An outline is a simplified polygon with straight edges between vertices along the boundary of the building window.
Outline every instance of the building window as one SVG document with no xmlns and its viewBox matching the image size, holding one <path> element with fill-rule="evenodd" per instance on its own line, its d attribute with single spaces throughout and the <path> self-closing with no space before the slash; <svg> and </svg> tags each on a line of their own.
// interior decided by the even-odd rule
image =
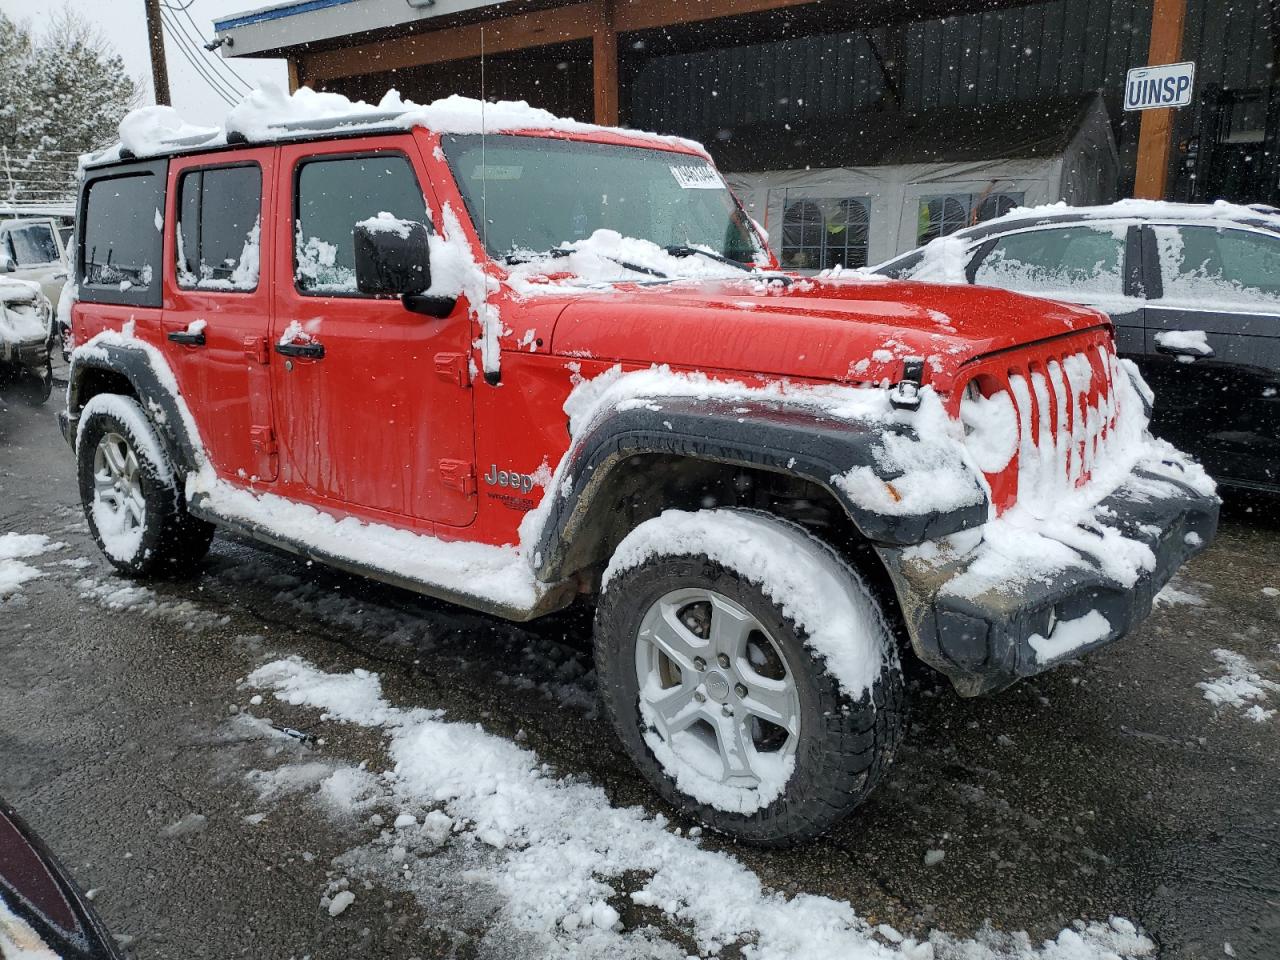
<svg viewBox="0 0 1280 960">
<path fill-rule="evenodd" d="M 809 270 L 862 267 L 867 265 L 870 218 L 870 197 L 795 200 L 785 204 L 781 258 L 784 266 L 794 269 Z"/>
<path fill-rule="evenodd" d="M 917 243 L 923 245 L 941 236 L 949 235 L 961 229 L 1005 214 L 1014 208 L 1023 204 L 1025 197 L 1023 192 L 995 192 L 980 194 L 947 194 L 921 197 L 919 201 Z"/>
</svg>

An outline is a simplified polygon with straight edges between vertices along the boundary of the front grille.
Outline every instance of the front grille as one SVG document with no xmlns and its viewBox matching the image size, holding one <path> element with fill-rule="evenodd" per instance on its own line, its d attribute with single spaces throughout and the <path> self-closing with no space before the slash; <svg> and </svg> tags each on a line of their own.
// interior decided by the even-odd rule
<svg viewBox="0 0 1280 960">
<path fill-rule="evenodd" d="M 1105 459 L 1116 428 L 1118 409 L 1113 385 L 1119 375 L 1115 353 L 1108 339 L 1080 349 L 1078 344 L 1068 350 L 1038 349 L 990 363 L 971 381 L 988 398 L 1007 390 L 1016 412 L 1017 441 L 1014 456 L 1000 472 L 987 474 L 998 512 L 1017 502 L 1036 512 L 1047 511 L 1064 495 L 1089 483 L 1096 466 Z"/>
</svg>

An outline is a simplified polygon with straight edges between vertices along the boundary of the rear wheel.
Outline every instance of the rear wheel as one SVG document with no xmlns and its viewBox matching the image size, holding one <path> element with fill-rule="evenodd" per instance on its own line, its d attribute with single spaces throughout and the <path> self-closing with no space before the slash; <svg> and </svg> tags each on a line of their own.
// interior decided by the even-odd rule
<svg viewBox="0 0 1280 960">
<path fill-rule="evenodd" d="M 799 528 L 774 518 L 737 513 L 724 529 L 712 519 L 728 511 L 705 511 L 699 514 L 667 514 L 638 528 L 618 549 L 596 615 L 596 664 L 606 708 L 628 753 L 660 794 L 720 832 L 760 845 L 779 845 L 816 837 L 844 817 L 870 793 L 890 763 L 902 731 L 904 687 L 894 642 L 871 592 L 837 554 Z M 815 574 L 831 595 L 800 615 L 769 570 L 772 563 Z M 850 628 L 839 632 L 837 649 L 815 648 L 810 630 L 827 615 Z M 682 530 L 675 546 L 650 525 Z"/>
<path fill-rule="evenodd" d="M 51 363 L 46 365 L 43 371 L 38 372 L 28 369 L 24 369 L 19 373 L 18 388 L 24 400 L 31 406 L 41 406 L 48 400 L 52 393 L 53 381 L 52 368 Z"/>
<path fill-rule="evenodd" d="M 101 394 L 92 398 L 82 411 L 76 446 L 81 499 L 90 530 L 102 551 L 117 569 L 133 577 L 185 574 L 195 568 L 208 550 L 214 527 L 189 515 L 173 470 L 156 433 L 139 404 L 129 397 Z"/>
</svg>

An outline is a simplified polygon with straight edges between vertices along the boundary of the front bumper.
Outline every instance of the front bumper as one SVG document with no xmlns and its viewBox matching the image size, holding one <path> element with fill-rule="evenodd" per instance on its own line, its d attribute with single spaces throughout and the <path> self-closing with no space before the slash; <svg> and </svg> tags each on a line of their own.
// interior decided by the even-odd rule
<svg viewBox="0 0 1280 960">
<path fill-rule="evenodd" d="M 1130 586 L 1107 574 L 1095 559 L 1081 554 L 1078 562 L 1048 578 L 1028 578 L 998 589 L 986 589 L 974 596 L 950 588 L 982 557 L 983 543 L 959 555 L 946 541 L 914 548 L 878 547 L 897 591 L 914 649 L 923 661 L 949 676 L 960 695 L 971 696 L 992 692 L 1121 638 L 1149 614 L 1154 597 L 1186 560 L 1205 549 L 1216 532 L 1220 501 L 1164 474 L 1158 476 L 1136 471 L 1137 486 L 1125 485 L 1099 504 L 1098 522 L 1149 548 L 1156 562 Z"/>
<path fill-rule="evenodd" d="M 0 361 L 24 367 L 41 376 L 45 374 L 50 358 L 50 344 L 48 339 L 34 339 L 20 342 L 0 342 Z"/>
</svg>

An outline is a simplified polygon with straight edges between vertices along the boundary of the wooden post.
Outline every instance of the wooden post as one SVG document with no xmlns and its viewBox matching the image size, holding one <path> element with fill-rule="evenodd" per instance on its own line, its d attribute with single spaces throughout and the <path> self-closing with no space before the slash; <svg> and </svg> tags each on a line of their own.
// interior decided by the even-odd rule
<svg viewBox="0 0 1280 960">
<path fill-rule="evenodd" d="M 1139 198 L 1161 200 L 1166 197 L 1172 145 L 1174 111 L 1172 107 L 1143 110 L 1141 118 L 1135 187 L 1135 195 Z M 1154 66 L 1178 62 L 1180 58 L 1187 0 L 1153 0 L 1151 34 L 1148 59 L 1148 66 Z"/>
<path fill-rule="evenodd" d="M 614 22 L 614 0 L 597 0 L 598 11 L 592 36 L 593 46 L 594 122 L 609 126 L 617 126 L 620 120 L 619 101 L 618 38 Z"/>
<path fill-rule="evenodd" d="M 302 75 L 301 64 L 297 58 L 292 57 L 287 59 L 288 84 L 290 94 L 295 93 L 299 87 L 305 85 Z"/>
<path fill-rule="evenodd" d="M 164 39 L 160 8 L 160 0 L 144 0 L 155 102 L 160 105 L 171 105 L 170 94 L 164 43 Z"/>
</svg>

